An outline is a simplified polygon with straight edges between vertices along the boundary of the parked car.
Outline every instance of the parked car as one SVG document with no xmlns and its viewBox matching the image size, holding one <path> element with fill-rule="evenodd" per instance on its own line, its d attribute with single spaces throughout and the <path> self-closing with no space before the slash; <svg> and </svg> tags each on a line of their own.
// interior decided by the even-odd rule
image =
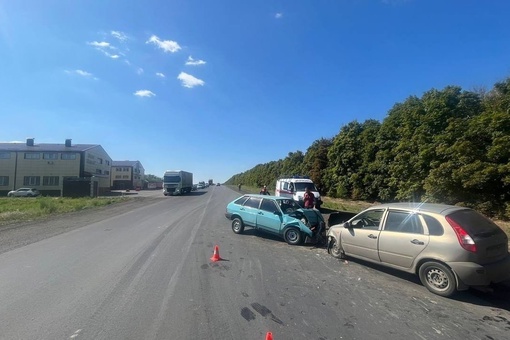
<svg viewBox="0 0 510 340">
<path fill-rule="evenodd" d="M 282 237 L 289 244 L 294 245 L 301 244 L 307 236 L 310 240 L 315 241 L 325 226 L 324 219 L 319 211 L 312 209 L 302 209 L 297 202 L 290 198 L 262 195 L 246 194 L 229 203 L 226 208 L 225 216 L 232 221 L 232 229 L 234 233 L 239 234 L 243 233 L 245 227 L 250 227 L 275 235 Z"/>
<path fill-rule="evenodd" d="M 508 237 L 497 225 L 484 216 L 469 208 L 440 204 L 418 203 L 394 203 L 374 206 L 361 212 L 344 223 L 333 226 L 328 230 L 328 252 L 333 256 L 339 258 L 350 256 L 418 275 L 422 283 L 429 291 L 442 296 L 451 296 L 458 290 L 465 290 L 472 286 L 485 286 L 510 279 L 510 256 L 508 252 Z"/>
<path fill-rule="evenodd" d="M 40 193 L 37 189 L 33 188 L 19 188 L 19 189 L 11 191 L 8 192 L 7 196 L 10 197 L 35 197 L 40 195 Z"/>
</svg>

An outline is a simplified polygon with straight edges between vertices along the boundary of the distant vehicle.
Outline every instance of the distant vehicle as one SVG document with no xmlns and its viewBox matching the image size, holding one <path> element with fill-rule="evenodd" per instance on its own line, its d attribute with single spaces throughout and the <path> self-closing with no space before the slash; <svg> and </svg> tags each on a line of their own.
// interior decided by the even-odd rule
<svg viewBox="0 0 510 340">
<path fill-rule="evenodd" d="M 232 221 L 232 231 L 237 234 L 243 233 L 245 227 L 250 227 L 282 237 L 289 244 L 294 245 L 301 244 L 308 237 L 313 241 L 317 241 L 325 227 L 324 219 L 319 211 L 312 209 L 302 209 L 297 202 L 290 198 L 262 195 L 246 194 L 228 204 L 226 210 L 225 216 Z"/>
<path fill-rule="evenodd" d="M 216 186 L 220 186 L 221 184 L 220 183 L 216 183 Z"/>
<path fill-rule="evenodd" d="M 363 211 L 342 224 L 331 226 L 327 233 L 328 241 L 328 253 L 337 258 L 350 256 L 418 275 L 423 285 L 431 292 L 446 297 L 453 295 L 458 290 L 465 290 L 472 286 L 485 286 L 510 279 L 510 255 L 508 251 L 508 237 L 498 226 L 484 216 L 469 208 L 439 204 L 421 203 L 395 203 L 374 206 Z"/>
<path fill-rule="evenodd" d="M 19 189 L 11 191 L 8 192 L 7 196 L 10 197 L 35 197 L 40 195 L 40 193 L 37 189 L 33 188 L 19 188 Z"/>
<path fill-rule="evenodd" d="M 202 189 L 206 187 L 206 185 L 204 181 L 200 181 L 198 184 L 198 189 Z"/>
<path fill-rule="evenodd" d="M 193 184 L 192 191 L 196 191 L 198 188 L 198 184 Z"/>
<path fill-rule="evenodd" d="M 165 196 L 172 195 L 177 195 L 184 194 L 188 193 L 192 191 L 193 183 L 193 175 L 192 173 L 180 170 L 168 170 L 164 173 L 163 180 L 163 192 Z"/>
<path fill-rule="evenodd" d="M 310 188 L 310 191 L 314 194 L 315 200 L 315 207 L 319 210 L 323 202 L 322 202 L 320 194 L 318 190 L 312 180 L 305 176 L 293 176 L 295 177 L 283 178 L 278 179 L 276 183 L 275 196 L 284 197 L 288 197 L 292 198 L 296 201 L 303 205 L 303 198 L 306 187 Z"/>
<path fill-rule="evenodd" d="M 209 178 L 208 183 L 210 186 L 214 185 L 214 181 L 211 179 L 210 180 Z"/>
</svg>

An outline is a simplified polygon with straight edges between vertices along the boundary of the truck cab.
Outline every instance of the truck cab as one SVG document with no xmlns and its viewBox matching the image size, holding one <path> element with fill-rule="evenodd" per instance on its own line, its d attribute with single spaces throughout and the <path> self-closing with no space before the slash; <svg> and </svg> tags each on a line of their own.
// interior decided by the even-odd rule
<svg viewBox="0 0 510 340">
<path fill-rule="evenodd" d="M 286 197 L 292 198 L 300 204 L 303 204 L 303 197 L 307 186 L 314 195 L 315 199 L 315 206 L 318 210 L 322 203 L 321 197 L 319 192 L 315 185 L 311 179 L 305 176 L 293 176 L 295 177 L 283 178 L 278 179 L 276 183 L 275 196 Z"/>
</svg>

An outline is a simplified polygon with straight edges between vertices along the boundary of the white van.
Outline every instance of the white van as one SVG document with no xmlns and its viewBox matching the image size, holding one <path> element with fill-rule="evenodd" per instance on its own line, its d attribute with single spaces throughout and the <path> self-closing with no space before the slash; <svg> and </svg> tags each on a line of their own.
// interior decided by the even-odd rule
<svg viewBox="0 0 510 340">
<path fill-rule="evenodd" d="M 275 196 L 288 197 L 292 198 L 302 204 L 305 191 L 307 186 L 314 195 L 315 199 L 315 206 L 318 210 L 322 202 L 319 192 L 312 180 L 305 176 L 296 176 L 289 178 L 284 178 L 278 179 L 276 183 Z"/>
</svg>

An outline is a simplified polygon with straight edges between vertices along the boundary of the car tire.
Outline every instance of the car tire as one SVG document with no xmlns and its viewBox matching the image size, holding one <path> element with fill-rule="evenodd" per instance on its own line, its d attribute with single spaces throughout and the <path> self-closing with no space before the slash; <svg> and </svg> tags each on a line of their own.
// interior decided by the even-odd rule
<svg viewBox="0 0 510 340">
<path fill-rule="evenodd" d="M 301 233 L 298 229 L 294 228 L 289 228 L 285 230 L 284 235 L 284 239 L 288 244 L 293 245 L 298 245 L 302 243 L 303 239 L 303 237 Z"/>
<path fill-rule="evenodd" d="M 451 269 L 445 265 L 441 263 L 437 262 L 426 262 L 420 266 L 419 271 L 419 277 L 423 285 L 431 292 L 438 295 L 445 297 L 449 297 L 455 294 L 457 290 L 456 287 L 456 279 L 455 275 Z"/>
<path fill-rule="evenodd" d="M 340 244 L 334 237 L 330 237 L 330 239 L 328 242 L 328 251 L 330 255 L 338 259 L 345 259 L 345 254 Z"/>
<path fill-rule="evenodd" d="M 238 234 L 242 234 L 244 230 L 244 224 L 241 218 L 237 217 L 233 219 L 232 224 L 232 229 L 234 233 Z"/>
</svg>

